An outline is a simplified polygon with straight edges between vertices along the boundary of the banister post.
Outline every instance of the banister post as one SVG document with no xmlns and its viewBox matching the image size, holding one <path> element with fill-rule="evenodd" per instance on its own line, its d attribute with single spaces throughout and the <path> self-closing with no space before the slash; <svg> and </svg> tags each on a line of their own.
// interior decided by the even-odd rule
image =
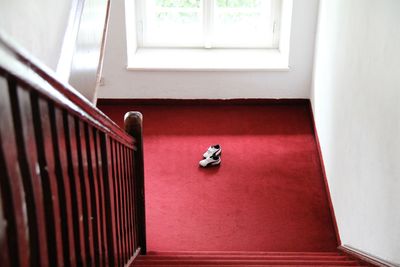
<svg viewBox="0 0 400 267">
<path fill-rule="evenodd" d="M 134 138 L 136 145 L 134 151 L 134 170 L 135 178 L 134 176 L 136 186 L 135 191 L 135 206 L 137 217 L 137 237 L 138 245 L 141 249 L 141 254 L 146 254 L 146 233 L 145 210 L 145 197 L 144 170 L 143 147 L 143 116 L 140 112 L 136 112 L 127 112 L 124 117 L 124 127 L 126 132 Z"/>
</svg>

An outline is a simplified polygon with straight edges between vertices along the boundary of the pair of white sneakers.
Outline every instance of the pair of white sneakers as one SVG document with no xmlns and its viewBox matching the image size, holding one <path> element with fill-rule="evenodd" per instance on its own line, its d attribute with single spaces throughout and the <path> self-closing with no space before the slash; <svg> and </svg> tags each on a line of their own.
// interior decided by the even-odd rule
<svg viewBox="0 0 400 267">
<path fill-rule="evenodd" d="M 217 144 L 209 147 L 207 151 L 203 154 L 203 158 L 205 158 L 199 162 L 199 165 L 202 167 L 206 167 L 219 165 L 221 162 L 222 147 L 218 144 Z"/>
</svg>

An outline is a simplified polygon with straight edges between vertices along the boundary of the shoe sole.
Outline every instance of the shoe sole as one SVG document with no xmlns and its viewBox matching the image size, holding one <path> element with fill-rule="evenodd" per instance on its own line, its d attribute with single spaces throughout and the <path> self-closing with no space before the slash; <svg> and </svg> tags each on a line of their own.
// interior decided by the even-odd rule
<svg viewBox="0 0 400 267">
<path fill-rule="evenodd" d="M 220 165 L 221 161 L 221 159 L 220 159 L 216 162 L 210 162 L 210 163 L 206 165 L 206 167 Z"/>
<path fill-rule="evenodd" d="M 210 157 L 217 156 L 221 156 L 222 154 L 222 150 L 221 149 L 215 152 L 215 153 L 210 156 Z M 204 160 L 206 157 L 207 159 L 207 157 L 203 155 Z"/>
</svg>

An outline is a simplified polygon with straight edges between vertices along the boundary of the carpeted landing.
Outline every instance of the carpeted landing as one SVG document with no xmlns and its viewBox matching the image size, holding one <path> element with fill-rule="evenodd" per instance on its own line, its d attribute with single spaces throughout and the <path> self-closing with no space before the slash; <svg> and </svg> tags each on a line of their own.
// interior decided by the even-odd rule
<svg viewBox="0 0 400 267">
<path fill-rule="evenodd" d="M 337 243 L 329 207 L 308 104 L 270 105 L 135 105 L 109 105 L 103 104 L 99 106 L 103 111 L 121 126 L 125 112 L 135 110 L 142 112 L 144 116 L 144 137 L 147 237 L 149 251 L 273 251 L 329 252 L 336 250 Z M 204 169 L 197 165 L 203 154 L 210 144 L 220 144 L 223 149 L 221 166 Z"/>
</svg>

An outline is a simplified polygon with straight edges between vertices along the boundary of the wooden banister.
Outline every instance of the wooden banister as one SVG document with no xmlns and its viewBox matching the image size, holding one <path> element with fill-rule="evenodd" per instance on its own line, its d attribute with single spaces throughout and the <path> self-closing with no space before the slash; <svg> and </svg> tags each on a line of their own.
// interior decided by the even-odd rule
<svg viewBox="0 0 400 267">
<path fill-rule="evenodd" d="M 89 115 L 96 117 L 96 122 L 111 133 L 119 136 L 129 142 L 131 140 L 117 124 L 109 118 L 76 90 L 72 86 L 67 83 L 57 79 L 56 74 L 46 66 L 32 56 L 22 48 L 17 45 L 14 41 L 0 32 L 0 45 L 2 49 L 1 54 L 3 63 L 9 67 L 8 71 L 12 74 L 21 74 L 21 68 L 25 68 L 29 65 L 29 69 L 44 81 L 52 87 L 57 89 L 52 90 L 47 87 L 43 88 L 36 88 L 36 89 L 45 93 L 47 89 L 50 90 L 49 97 L 58 102 L 66 102 L 62 100 L 70 100 L 63 104 L 67 104 L 71 102 L 76 106 L 78 106 L 80 111 L 83 111 Z M 21 82 L 25 81 L 31 84 L 35 82 L 35 78 L 26 74 L 21 76 Z M 9 62 L 6 61 L 14 61 L 14 63 Z"/>
<path fill-rule="evenodd" d="M 145 252 L 143 156 L 141 134 L 141 128 L 129 128 L 129 135 L 70 86 L 58 80 L 53 72 L 42 65 L 18 48 L 9 40 L 0 34 L 0 219 L 0 266 L 127 266 L 140 251 Z"/>
</svg>

